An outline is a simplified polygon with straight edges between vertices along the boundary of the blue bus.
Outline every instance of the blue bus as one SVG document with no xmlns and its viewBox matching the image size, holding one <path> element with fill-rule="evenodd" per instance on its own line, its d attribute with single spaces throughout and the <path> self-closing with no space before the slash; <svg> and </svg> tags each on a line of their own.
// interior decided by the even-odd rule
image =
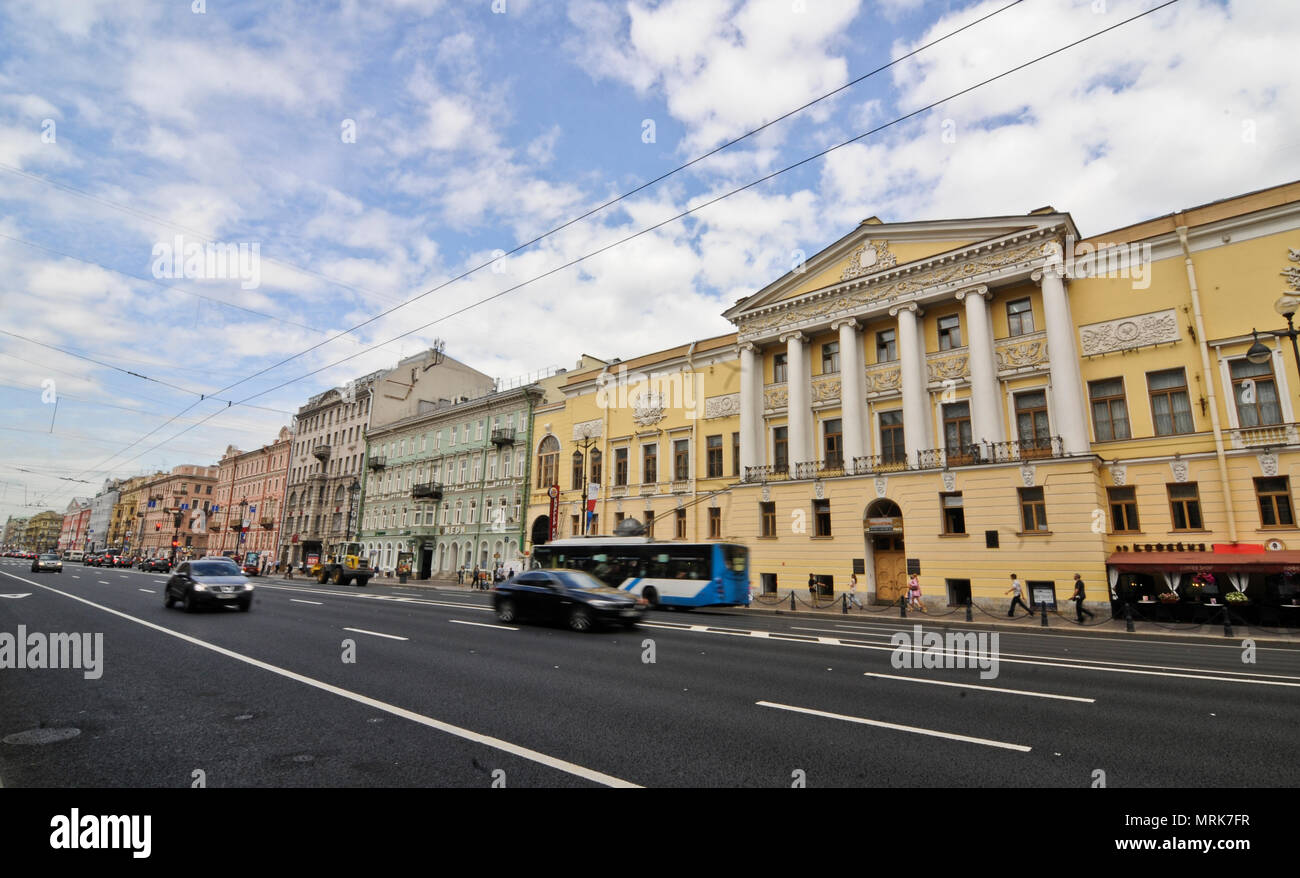
<svg viewBox="0 0 1300 878">
<path fill-rule="evenodd" d="M 707 543 L 658 542 L 645 537 L 588 537 L 556 540 L 534 548 L 534 566 L 542 568 L 578 569 L 587 572 L 611 586 L 645 598 L 653 606 L 700 607 L 713 606 L 747 606 L 750 598 L 748 548 L 737 544 L 712 542 Z"/>
</svg>

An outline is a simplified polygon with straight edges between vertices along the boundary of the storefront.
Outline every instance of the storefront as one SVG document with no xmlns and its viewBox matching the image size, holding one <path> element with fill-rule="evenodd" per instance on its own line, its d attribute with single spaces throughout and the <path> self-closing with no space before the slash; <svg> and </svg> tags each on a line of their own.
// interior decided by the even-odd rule
<svg viewBox="0 0 1300 878">
<path fill-rule="evenodd" d="M 1240 621 L 1265 625 L 1300 626 L 1300 551 L 1252 551 L 1238 546 L 1236 551 L 1118 551 L 1106 560 L 1112 599 L 1120 608 L 1129 603 L 1138 616 L 1179 621 L 1195 621 L 1209 618 L 1215 609 L 1226 606 Z"/>
</svg>

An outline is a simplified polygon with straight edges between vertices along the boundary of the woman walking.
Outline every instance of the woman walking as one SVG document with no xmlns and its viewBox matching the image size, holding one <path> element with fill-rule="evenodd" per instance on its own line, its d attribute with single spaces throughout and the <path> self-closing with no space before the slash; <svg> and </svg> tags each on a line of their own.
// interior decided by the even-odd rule
<svg viewBox="0 0 1300 878">
<path fill-rule="evenodd" d="M 913 609 L 918 609 L 923 613 L 928 613 L 922 600 L 921 587 L 919 581 L 919 575 L 913 573 L 908 580 L 909 599 L 909 606 Z"/>
</svg>

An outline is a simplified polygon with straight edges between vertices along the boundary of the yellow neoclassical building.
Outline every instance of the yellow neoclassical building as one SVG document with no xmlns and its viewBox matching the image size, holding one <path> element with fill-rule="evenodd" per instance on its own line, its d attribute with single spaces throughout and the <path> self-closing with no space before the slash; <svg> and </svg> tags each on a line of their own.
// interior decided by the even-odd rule
<svg viewBox="0 0 1300 878">
<path fill-rule="evenodd" d="M 581 534 L 583 483 L 595 482 L 596 531 L 608 532 L 620 515 L 653 515 L 656 539 L 732 539 L 750 546 L 753 584 L 762 590 L 805 588 L 810 574 L 837 592 L 857 573 L 860 589 L 876 600 L 895 600 L 911 570 L 919 574 L 928 602 L 999 604 L 1014 573 L 1035 594 L 1068 599 L 1076 571 L 1088 583 L 1090 600 L 1106 600 L 1108 588 L 1149 598 L 1168 590 L 1186 598 L 1241 589 L 1255 604 L 1285 606 L 1297 595 L 1300 549 L 1289 475 L 1300 459 L 1294 404 L 1300 381 L 1278 298 L 1300 294 L 1300 184 L 1293 183 L 1208 204 L 1084 239 L 1069 214 L 1047 207 L 1021 215 L 888 224 L 872 217 L 794 270 L 724 312 L 738 332 L 571 376 L 563 400 L 539 409 L 530 522 L 534 541 L 551 536 L 536 523 L 549 513 L 546 484 L 561 484 L 557 535 Z"/>
</svg>

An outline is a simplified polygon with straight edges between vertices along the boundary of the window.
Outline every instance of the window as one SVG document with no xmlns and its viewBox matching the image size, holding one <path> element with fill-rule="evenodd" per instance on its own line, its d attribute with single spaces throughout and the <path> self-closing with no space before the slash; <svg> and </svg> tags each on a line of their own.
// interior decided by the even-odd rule
<svg viewBox="0 0 1300 878">
<path fill-rule="evenodd" d="M 944 317 L 940 317 L 937 322 L 938 330 L 939 347 L 941 351 L 962 347 L 960 328 L 960 320 L 958 315 L 949 315 Z"/>
<path fill-rule="evenodd" d="M 777 427 L 773 429 L 773 459 L 774 465 L 778 468 L 784 468 L 788 467 L 788 427 Z"/>
<path fill-rule="evenodd" d="M 615 449 L 615 464 L 614 485 L 625 486 L 628 484 L 628 449 L 625 447 Z"/>
<path fill-rule="evenodd" d="M 1184 370 L 1179 368 L 1157 372 L 1148 373 L 1147 377 L 1154 423 L 1155 433 L 1160 436 L 1181 434 L 1194 432 L 1194 423 L 1191 411 Z"/>
<path fill-rule="evenodd" d="M 581 451 L 575 451 L 572 457 L 572 483 L 571 487 L 575 490 L 580 490 L 583 486 L 583 476 L 584 460 Z"/>
<path fill-rule="evenodd" d="M 590 454 L 591 458 L 591 482 L 599 485 L 602 481 L 602 453 L 597 449 L 592 449 Z"/>
<path fill-rule="evenodd" d="M 625 519 L 625 513 L 621 512 L 614 512 L 614 520 L 615 532 L 618 528 Z"/>
<path fill-rule="evenodd" d="M 1110 441 L 1130 438 L 1129 423 L 1122 377 L 1089 382 L 1089 392 L 1093 417 L 1095 437 L 1097 441 Z"/>
<path fill-rule="evenodd" d="M 708 508 L 708 533 L 710 539 L 721 539 L 721 508 L 713 507 Z"/>
<path fill-rule="evenodd" d="M 824 458 L 826 467 L 831 468 L 843 467 L 842 419 L 831 419 L 823 422 L 824 448 Z"/>
<path fill-rule="evenodd" d="M 972 433 L 969 402 L 962 402 L 943 405 L 945 449 L 948 462 L 956 464 L 970 462 L 972 441 Z"/>
<path fill-rule="evenodd" d="M 732 437 L 733 464 L 732 471 L 732 477 L 740 477 L 740 463 L 741 459 L 740 448 L 740 432 L 733 432 Z"/>
<path fill-rule="evenodd" d="M 496 477 L 497 455 L 490 455 L 488 459 L 487 479 L 494 480 Z"/>
<path fill-rule="evenodd" d="M 1171 515 L 1174 530 L 1199 530 L 1203 529 L 1199 500 L 1198 484 L 1194 483 L 1167 485 L 1171 509 Z"/>
<path fill-rule="evenodd" d="M 687 521 L 686 510 L 678 508 L 675 512 L 675 537 L 678 539 L 686 539 L 686 527 Z"/>
<path fill-rule="evenodd" d="M 822 345 L 822 374 L 838 373 L 840 371 L 839 360 L 839 342 L 830 342 Z"/>
<path fill-rule="evenodd" d="M 538 475 L 537 488 L 548 488 L 556 483 L 559 454 L 559 443 L 555 436 L 546 436 L 539 445 L 538 458 Z M 453 428 L 453 438 L 455 429 Z"/>
<path fill-rule="evenodd" d="M 1284 477 L 1254 479 L 1260 510 L 1262 527 L 1291 527 L 1295 525 L 1289 490 L 1289 477 Z"/>
<path fill-rule="evenodd" d="M 1136 532 L 1140 530 L 1134 487 L 1114 487 L 1106 489 L 1111 512 L 1111 529 L 1113 533 Z"/>
<path fill-rule="evenodd" d="M 706 462 L 708 478 L 717 478 L 723 476 L 723 458 L 722 435 L 706 436 Z"/>
<path fill-rule="evenodd" d="M 963 499 L 961 492 L 940 494 L 940 504 L 942 513 L 943 533 L 948 534 L 965 534 Z"/>
<path fill-rule="evenodd" d="M 776 527 L 775 502 L 760 502 L 760 514 L 761 526 L 760 535 L 763 537 L 776 537 Z"/>
<path fill-rule="evenodd" d="M 1020 451 L 1022 457 L 1042 456 L 1051 452 L 1051 440 L 1045 391 L 1034 391 L 1015 395 L 1015 403 Z"/>
<path fill-rule="evenodd" d="M 648 534 L 652 535 L 652 527 L 654 522 L 655 514 L 651 508 L 644 511 L 644 525 Z"/>
<path fill-rule="evenodd" d="M 815 530 L 815 537 L 832 537 L 831 524 L 830 501 L 826 499 L 812 501 Z"/>
<path fill-rule="evenodd" d="M 657 482 L 657 444 L 651 444 L 642 446 L 643 454 L 642 483 L 647 484 L 652 484 Z"/>
<path fill-rule="evenodd" d="M 574 536 L 580 535 L 580 516 L 576 514 L 571 516 L 571 535 Z"/>
<path fill-rule="evenodd" d="M 1044 492 L 1044 488 L 1039 487 L 1035 488 L 1019 488 L 1019 496 L 1021 509 L 1023 532 L 1027 533 L 1036 532 L 1047 532 L 1047 523 Z"/>
<path fill-rule="evenodd" d="M 905 459 L 903 414 L 901 410 L 880 413 L 880 452 L 882 463 L 902 463 Z"/>
<path fill-rule="evenodd" d="M 898 357 L 897 351 L 896 332 L 893 328 L 876 332 L 876 361 L 880 363 L 897 361 Z"/>
<path fill-rule="evenodd" d="M 1282 414 L 1271 362 L 1256 365 L 1243 358 L 1230 362 L 1230 370 L 1239 422 L 1242 427 L 1255 427 L 1282 423 Z"/>
<path fill-rule="evenodd" d="M 787 359 L 788 355 L 784 353 L 779 353 L 774 355 L 773 360 L 773 383 L 781 383 L 787 381 Z"/>
<path fill-rule="evenodd" d="M 674 455 L 674 481 L 685 481 L 690 479 L 689 454 L 689 439 L 680 439 L 673 442 Z"/>
<path fill-rule="evenodd" d="M 1007 310 L 1009 333 L 1010 337 L 1028 334 L 1034 332 L 1033 312 L 1030 298 L 1025 298 L 1006 303 Z"/>
<path fill-rule="evenodd" d="M 468 462 L 467 458 L 461 458 L 459 465 L 459 483 L 465 483 L 467 476 L 467 468 Z M 556 463 L 553 469 L 558 467 L 558 449 L 555 455 Z"/>
</svg>

